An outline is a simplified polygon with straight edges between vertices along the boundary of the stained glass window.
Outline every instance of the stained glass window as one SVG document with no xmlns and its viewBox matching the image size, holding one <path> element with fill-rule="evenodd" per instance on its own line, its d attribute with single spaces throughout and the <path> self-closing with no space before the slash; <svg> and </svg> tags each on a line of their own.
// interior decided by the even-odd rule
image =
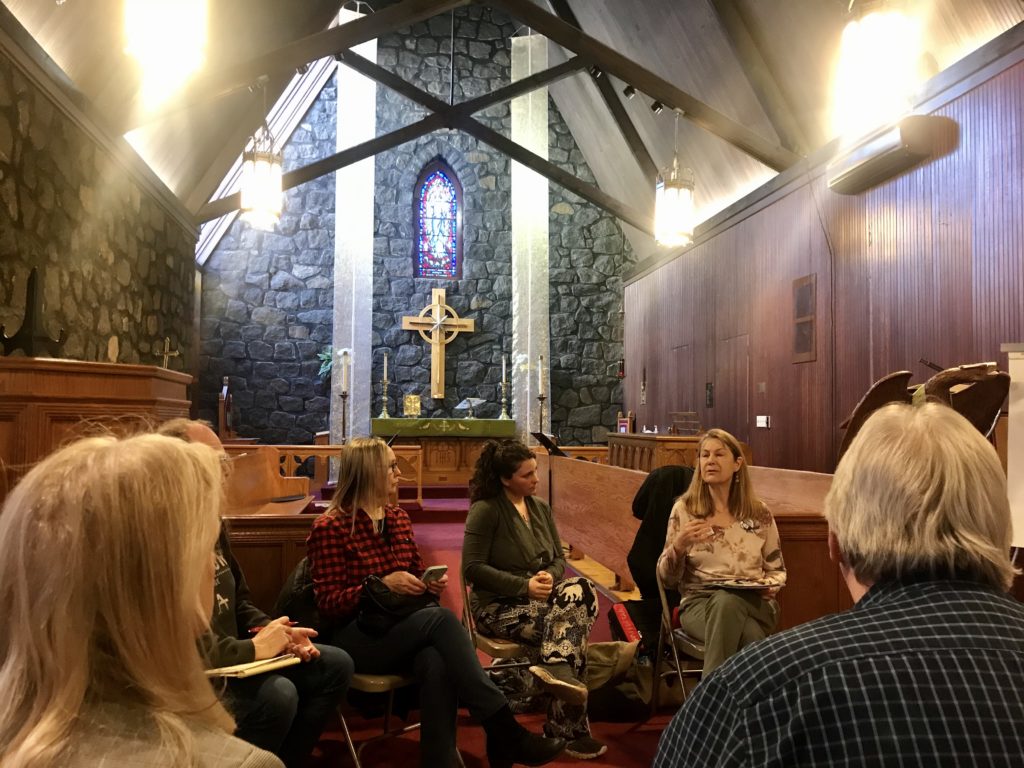
<svg viewBox="0 0 1024 768">
<path fill-rule="evenodd" d="M 458 279 L 461 275 L 461 255 L 462 251 L 461 234 L 461 189 L 456 176 L 444 161 L 434 160 L 424 168 L 417 183 L 414 202 L 416 216 L 414 264 L 415 276 L 425 278 Z"/>
</svg>

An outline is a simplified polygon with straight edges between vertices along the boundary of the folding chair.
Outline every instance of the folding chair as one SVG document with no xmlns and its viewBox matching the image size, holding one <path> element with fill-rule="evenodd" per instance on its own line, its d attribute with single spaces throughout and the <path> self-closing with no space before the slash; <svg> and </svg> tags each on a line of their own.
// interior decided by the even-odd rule
<svg viewBox="0 0 1024 768">
<path fill-rule="evenodd" d="M 416 683 L 412 676 L 381 674 L 357 674 L 353 675 L 350 688 L 367 693 L 387 693 L 388 696 L 382 733 L 360 742 L 358 746 L 355 745 L 341 707 L 338 707 L 338 714 L 349 750 L 356 768 L 362 768 L 360 757 L 363 749 L 369 744 L 386 738 L 397 737 L 419 728 L 420 722 L 413 723 L 400 728 L 391 728 L 391 722 L 395 691 Z M 456 748 L 455 755 L 456 761 L 461 768 L 465 768 L 461 755 Z"/>
<path fill-rule="evenodd" d="M 691 659 L 702 662 L 705 654 L 704 643 L 689 635 L 679 626 L 678 615 L 678 606 L 670 607 L 667 600 L 665 588 L 660 575 L 656 573 L 659 595 L 662 609 L 660 630 L 658 640 L 653 678 L 653 687 L 651 701 L 651 713 L 656 712 L 659 702 L 660 683 L 663 678 L 675 673 L 681 686 L 683 699 L 685 702 L 686 692 L 684 676 L 691 675 L 699 677 L 703 672 L 703 667 L 683 666 L 683 661 L 680 657 L 680 652 Z M 663 670 L 666 638 L 671 649 L 674 668 L 669 670 Z"/>
<path fill-rule="evenodd" d="M 466 581 L 464 572 L 460 569 L 460 580 L 463 597 L 462 621 L 468 632 L 475 648 L 484 652 L 493 659 L 508 659 L 525 657 L 529 656 L 528 646 L 513 641 L 491 637 L 481 634 L 476 627 L 472 614 L 470 603 L 471 584 Z M 530 666 L 531 662 L 518 662 L 502 665 L 502 669 L 507 669 Z"/>
</svg>

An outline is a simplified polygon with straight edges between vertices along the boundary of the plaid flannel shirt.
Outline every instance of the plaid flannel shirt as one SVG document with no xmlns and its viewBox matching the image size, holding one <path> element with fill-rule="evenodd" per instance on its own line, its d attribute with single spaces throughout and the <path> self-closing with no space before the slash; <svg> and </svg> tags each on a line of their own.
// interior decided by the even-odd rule
<svg viewBox="0 0 1024 768">
<path fill-rule="evenodd" d="M 395 571 L 407 571 L 418 577 L 423 573 L 424 565 L 414 539 L 411 522 L 406 512 L 398 506 L 386 506 L 383 531 L 379 535 L 374 529 L 372 522 L 366 514 L 357 514 L 354 533 L 352 529 L 351 513 L 323 514 L 314 521 L 306 543 L 318 612 L 326 619 L 343 622 L 354 618 L 363 580 L 370 575 L 384 576 Z"/>
<path fill-rule="evenodd" d="M 1024 750 L 1024 605 L 1005 594 L 968 582 L 924 581 L 878 583 L 850 610 L 810 622 L 748 646 L 703 681 L 674 718 L 662 736 L 653 768 L 723 766 L 873 766 L 1020 766 Z"/>
</svg>

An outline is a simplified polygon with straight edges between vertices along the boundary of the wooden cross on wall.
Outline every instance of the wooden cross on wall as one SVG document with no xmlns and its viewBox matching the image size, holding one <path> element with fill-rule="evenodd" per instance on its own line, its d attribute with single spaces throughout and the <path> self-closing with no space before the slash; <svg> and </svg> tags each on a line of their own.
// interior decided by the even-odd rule
<svg viewBox="0 0 1024 768">
<path fill-rule="evenodd" d="M 453 309 L 445 303 L 446 295 L 445 289 L 432 289 L 432 303 L 428 305 L 416 316 L 406 316 L 402 318 L 402 330 L 418 331 L 421 337 L 431 345 L 431 396 L 436 399 L 444 398 L 445 360 L 444 347 L 456 338 L 460 332 L 475 332 L 475 321 L 471 319 L 461 319 Z"/>
</svg>

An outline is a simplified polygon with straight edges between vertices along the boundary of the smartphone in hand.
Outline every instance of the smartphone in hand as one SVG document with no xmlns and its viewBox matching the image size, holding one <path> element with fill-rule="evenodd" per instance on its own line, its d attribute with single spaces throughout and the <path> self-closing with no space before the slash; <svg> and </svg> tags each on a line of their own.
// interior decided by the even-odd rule
<svg viewBox="0 0 1024 768">
<path fill-rule="evenodd" d="M 446 574 L 448 567 L 447 565 L 435 565 L 427 568 L 421 577 L 421 581 L 426 584 L 439 579 Z"/>
</svg>

